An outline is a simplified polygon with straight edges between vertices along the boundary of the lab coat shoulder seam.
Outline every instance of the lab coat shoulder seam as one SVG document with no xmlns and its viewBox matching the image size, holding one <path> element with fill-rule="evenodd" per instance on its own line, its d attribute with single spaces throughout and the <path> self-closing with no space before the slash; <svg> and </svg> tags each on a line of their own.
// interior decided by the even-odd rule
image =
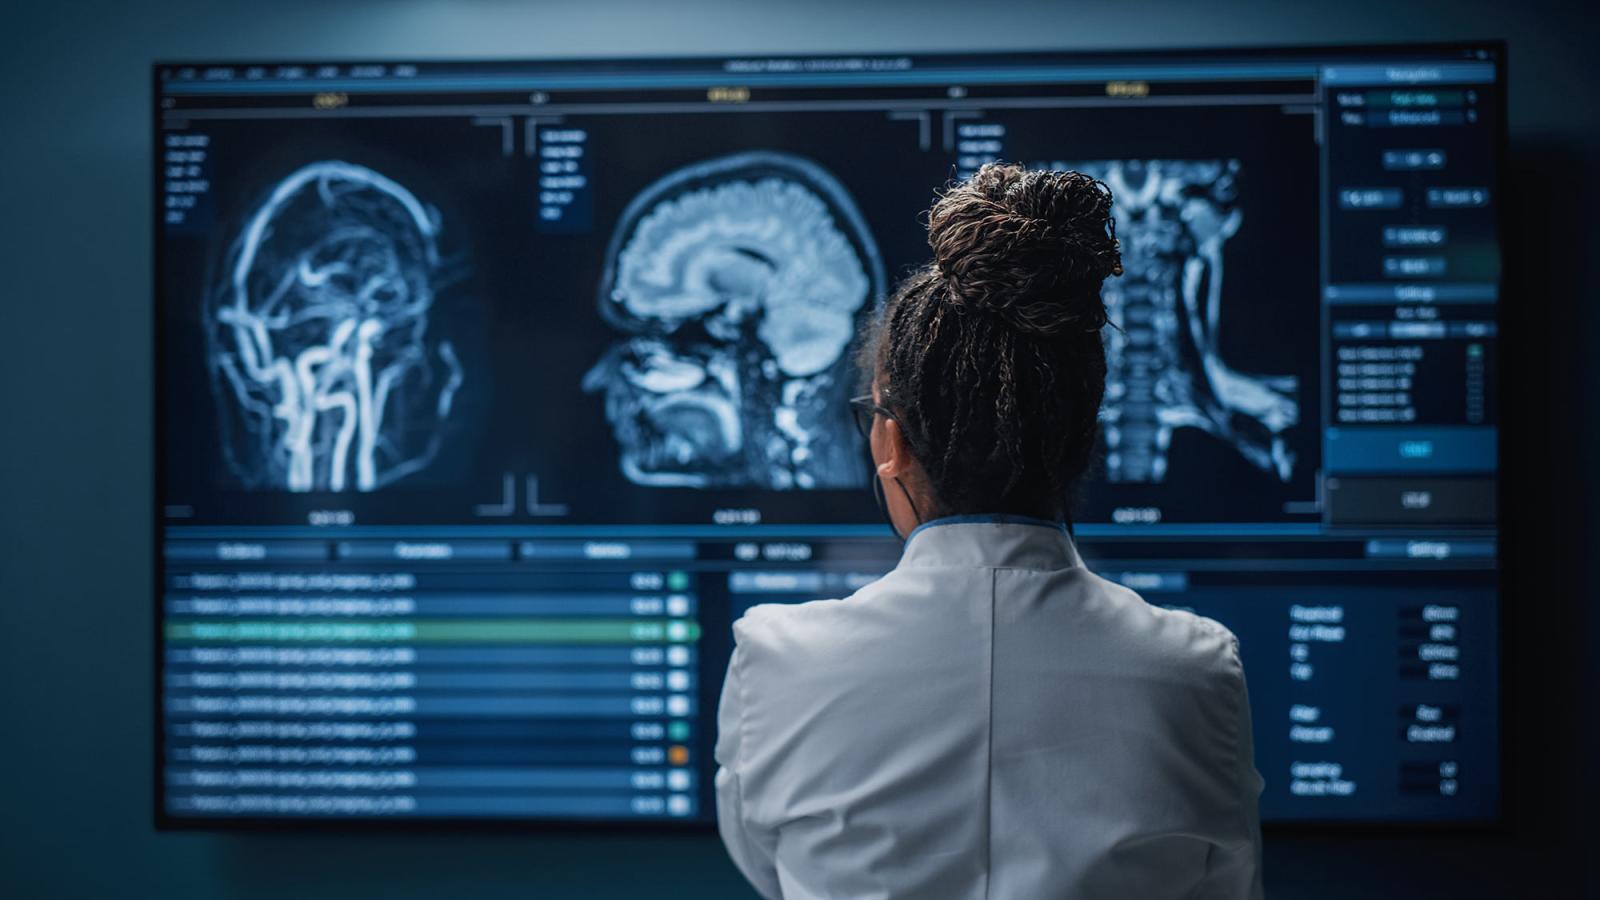
<svg viewBox="0 0 1600 900">
<path fill-rule="evenodd" d="M 993 750 L 994 740 L 994 686 L 996 629 L 995 625 L 999 568 L 990 568 L 989 605 L 987 620 L 988 641 L 987 654 L 987 699 L 985 705 L 986 740 L 985 755 L 986 777 L 985 781 L 984 844 L 983 880 L 985 899 L 989 898 L 992 887 L 993 855 L 993 790 L 994 768 Z"/>
<path fill-rule="evenodd" d="M 1230 761 L 1237 780 L 1235 798 L 1238 803 L 1240 821 L 1245 842 L 1249 842 L 1252 831 L 1248 803 L 1244 800 L 1245 790 L 1243 766 L 1244 752 L 1243 741 L 1252 740 L 1252 736 L 1244 731 L 1245 703 L 1245 676 L 1239 651 L 1239 640 L 1235 634 L 1219 624 L 1228 639 L 1226 644 L 1229 666 L 1229 695 L 1231 710 L 1232 757 Z"/>
</svg>

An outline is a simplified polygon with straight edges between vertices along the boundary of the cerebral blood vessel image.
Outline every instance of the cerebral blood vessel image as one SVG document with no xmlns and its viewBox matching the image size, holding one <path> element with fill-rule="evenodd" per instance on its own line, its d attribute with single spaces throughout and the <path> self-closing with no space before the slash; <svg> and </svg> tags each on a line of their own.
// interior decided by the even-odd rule
<svg viewBox="0 0 1600 900">
<path fill-rule="evenodd" d="M 1253 465 L 1287 483 L 1293 473 L 1296 459 L 1285 444 L 1284 433 L 1299 422 L 1296 376 L 1247 375 L 1232 368 L 1220 357 L 1219 331 L 1224 283 L 1223 246 L 1241 227 L 1245 216 L 1237 204 L 1238 161 L 1098 161 L 1060 164 L 1104 181 L 1113 192 L 1116 229 L 1122 244 L 1123 277 L 1106 282 L 1103 295 L 1114 328 L 1106 330 L 1108 373 L 1102 428 L 1107 447 L 1106 470 L 1110 482 L 1163 482 L 1173 433 L 1179 428 L 1195 428 L 1228 443 Z"/>
<path fill-rule="evenodd" d="M 430 340 L 428 328 L 439 266 L 437 215 L 401 185 L 368 168 L 335 160 L 309 164 L 283 178 L 248 219 L 228 252 L 220 280 L 207 303 L 210 369 L 222 411 L 223 447 L 229 466 L 248 488 L 301 492 L 381 489 L 427 466 L 435 456 L 463 374 L 450 342 Z"/>
<path fill-rule="evenodd" d="M 751 152 L 713 159 L 672 172 L 648 186 L 624 211 L 610 241 L 598 300 L 603 317 L 629 336 L 612 347 L 584 378 L 585 391 L 604 393 L 606 414 L 619 441 L 621 472 L 635 484 L 659 487 L 793 489 L 849 488 L 865 485 L 866 465 L 847 411 L 854 367 L 846 351 L 856 332 L 859 315 L 869 313 L 883 291 L 883 268 L 877 247 L 852 199 L 833 176 L 808 159 L 772 152 Z"/>
</svg>

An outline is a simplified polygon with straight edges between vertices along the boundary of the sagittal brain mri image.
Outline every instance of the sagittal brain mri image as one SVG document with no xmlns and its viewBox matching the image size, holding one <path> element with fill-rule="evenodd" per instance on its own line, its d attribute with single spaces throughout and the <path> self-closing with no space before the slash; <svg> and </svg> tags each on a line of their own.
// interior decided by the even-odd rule
<svg viewBox="0 0 1600 900">
<path fill-rule="evenodd" d="M 438 244 L 439 216 L 400 184 L 369 168 L 336 160 L 309 164 L 280 179 L 228 248 L 218 283 L 207 299 L 208 366 L 221 412 L 221 446 L 229 467 L 246 489 L 300 492 L 377 491 L 427 467 L 436 455 L 463 376 L 452 344 L 429 335 L 429 315 L 442 284 Z"/>
<path fill-rule="evenodd" d="M 1238 161 L 1081 161 L 1070 166 L 1105 182 L 1113 192 L 1117 234 L 1122 242 L 1123 276 L 1106 282 L 1103 294 L 1112 328 L 1106 331 L 1108 371 L 1102 429 L 1106 446 L 1105 471 L 1111 483 L 1158 483 L 1165 480 L 1174 431 L 1193 428 L 1226 443 L 1257 468 L 1285 483 L 1293 477 L 1296 461 L 1284 437 L 1300 420 L 1297 377 L 1248 374 L 1233 369 L 1221 356 L 1220 327 L 1223 320 L 1224 246 L 1244 225 L 1244 213 L 1237 203 Z"/>
<path fill-rule="evenodd" d="M 584 377 L 584 390 L 601 395 L 618 444 L 621 471 L 634 484 L 651 487 L 799 490 L 850 488 L 865 485 L 866 463 L 847 410 L 855 373 L 849 351 L 860 323 L 884 294 L 882 258 L 854 202 L 835 177 L 811 161 L 781 152 L 752 152 L 717 158 L 676 170 L 646 187 L 623 212 L 610 241 L 598 301 L 602 316 L 623 335 Z"/>
</svg>

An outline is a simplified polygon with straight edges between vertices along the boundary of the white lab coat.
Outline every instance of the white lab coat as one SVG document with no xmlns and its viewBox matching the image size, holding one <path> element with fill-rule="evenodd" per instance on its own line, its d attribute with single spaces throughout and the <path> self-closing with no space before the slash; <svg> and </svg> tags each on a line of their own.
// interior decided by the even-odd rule
<svg viewBox="0 0 1600 900">
<path fill-rule="evenodd" d="M 896 569 L 848 599 L 754 607 L 735 624 L 736 643 L 720 703 L 716 782 L 720 831 L 733 860 L 764 897 L 792 900 L 819 898 L 1115 898 L 1253 898 L 1261 896 L 1258 796 L 1245 683 L 1233 634 L 1210 619 L 1151 606 L 1134 593 L 1088 572 L 1063 528 L 1009 517 L 962 517 L 925 525 L 912 534 Z"/>
</svg>

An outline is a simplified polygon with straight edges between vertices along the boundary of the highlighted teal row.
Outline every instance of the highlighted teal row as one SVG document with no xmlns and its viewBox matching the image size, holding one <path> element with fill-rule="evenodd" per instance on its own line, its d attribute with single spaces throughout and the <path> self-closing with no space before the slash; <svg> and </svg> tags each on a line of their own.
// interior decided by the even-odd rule
<svg viewBox="0 0 1600 900">
<path fill-rule="evenodd" d="M 230 621 L 178 621 L 165 624 L 165 638 L 173 642 L 309 642 L 324 643 L 355 642 L 489 643 L 681 643 L 697 641 L 703 633 L 699 624 L 693 620 L 619 619 L 597 621 L 593 619 L 464 619 L 390 622 L 350 621 L 318 622 Z"/>
</svg>

